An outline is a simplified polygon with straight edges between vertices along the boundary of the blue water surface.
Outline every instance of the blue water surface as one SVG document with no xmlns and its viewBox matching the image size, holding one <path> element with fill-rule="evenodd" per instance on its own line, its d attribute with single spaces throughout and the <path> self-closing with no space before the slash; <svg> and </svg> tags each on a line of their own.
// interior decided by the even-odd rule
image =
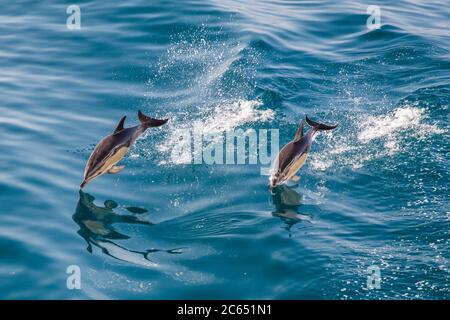
<svg viewBox="0 0 450 320">
<path fill-rule="evenodd" d="M 321 1 L 253 0 L 119 1 L 1 1 L 0 20 L 0 298 L 5 299 L 399 299 L 450 299 L 449 250 L 449 196 L 450 4 L 445 1 Z M 318 134 L 297 186 L 282 187 L 272 196 L 259 164 L 187 164 L 172 155 L 181 131 L 213 133 L 238 129 L 278 129 L 281 145 L 291 140 L 304 114 L 327 123 L 340 123 L 335 131 Z M 127 125 L 138 124 L 136 113 L 140 109 L 150 116 L 171 118 L 167 125 L 147 131 L 122 162 L 127 167 L 119 174 L 101 176 L 79 192 L 85 164 L 97 141 L 111 132 L 122 115 L 127 115 Z M 81 8 L 81 30 L 68 30 L 66 8 L 73 3 Z M 81 290 L 67 288 L 67 267 L 77 265 L 81 273 Z M 379 5 L 382 28 L 368 28 L 368 5 Z M 378 273 L 380 282 L 370 282 Z"/>
</svg>

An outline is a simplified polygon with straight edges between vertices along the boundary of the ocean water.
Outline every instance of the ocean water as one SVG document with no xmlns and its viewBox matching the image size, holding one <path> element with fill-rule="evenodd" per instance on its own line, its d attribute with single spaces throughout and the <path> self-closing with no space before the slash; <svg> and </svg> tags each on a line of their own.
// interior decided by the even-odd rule
<svg viewBox="0 0 450 320">
<path fill-rule="evenodd" d="M 92 1 L 1 1 L 0 21 L 0 299 L 406 299 L 450 299 L 449 203 L 450 3 L 443 1 L 286 1 L 282 0 Z M 338 129 L 318 135 L 297 185 L 282 187 L 272 196 L 259 164 L 187 164 L 184 158 L 172 156 L 182 130 L 209 134 L 238 129 L 278 129 L 280 146 L 291 140 L 304 114 L 326 123 L 339 123 Z M 101 176 L 79 192 L 85 164 L 97 141 L 111 132 L 122 115 L 127 115 L 127 125 L 136 125 L 139 108 L 150 116 L 171 118 L 167 125 L 147 131 L 122 161 L 126 168 L 118 174 Z M 75 3 L 81 10 L 81 30 L 68 30 L 66 8 Z M 368 5 L 380 6 L 381 28 L 368 29 Z M 70 265 L 79 270 L 81 289 L 67 288 Z"/>
</svg>

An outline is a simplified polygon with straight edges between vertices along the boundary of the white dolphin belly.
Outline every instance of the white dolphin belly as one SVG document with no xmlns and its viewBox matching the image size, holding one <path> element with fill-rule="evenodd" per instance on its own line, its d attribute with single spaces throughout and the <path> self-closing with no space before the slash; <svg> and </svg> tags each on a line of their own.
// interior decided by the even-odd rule
<svg viewBox="0 0 450 320">
<path fill-rule="evenodd" d="M 287 181 L 291 179 L 301 168 L 304 164 L 308 156 L 308 152 L 305 152 L 292 163 L 292 165 L 290 165 L 288 170 L 286 174 L 285 173 L 285 177 L 283 180 Z"/>
<path fill-rule="evenodd" d="M 107 172 L 108 171 L 117 163 L 121 160 L 122 160 L 125 155 L 128 151 L 129 148 L 127 147 L 122 147 L 114 153 L 111 157 L 109 157 L 99 169 L 98 172 L 103 173 Z"/>
</svg>

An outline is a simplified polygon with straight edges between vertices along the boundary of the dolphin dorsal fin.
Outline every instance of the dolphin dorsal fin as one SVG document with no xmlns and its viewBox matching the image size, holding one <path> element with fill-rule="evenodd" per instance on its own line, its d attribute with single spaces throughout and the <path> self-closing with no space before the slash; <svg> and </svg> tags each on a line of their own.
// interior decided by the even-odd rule
<svg viewBox="0 0 450 320">
<path fill-rule="evenodd" d="M 303 119 L 299 127 L 300 128 L 298 128 L 293 140 L 294 143 L 300 140 L 303 135 L 304 121 Z"/>
<path fill-rule="evenodd" d="M 113 134 L 114 134 L 124 129 L 124 125 L 126 117 L 127 116 L 123 116 L 119 122 L 114 130 Z"/>
</svg>

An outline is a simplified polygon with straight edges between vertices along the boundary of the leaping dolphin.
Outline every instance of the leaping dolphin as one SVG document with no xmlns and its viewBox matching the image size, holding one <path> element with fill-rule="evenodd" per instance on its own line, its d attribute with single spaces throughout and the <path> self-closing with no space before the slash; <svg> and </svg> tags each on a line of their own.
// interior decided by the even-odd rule
<svg viewBox="0 0 450 320">
<path fill-rule="evenodd" d="M 287 144 L 282 148 L 274 162 L 269 180 L 271 190 L 278 185 L 288 182 L 290 180 L 298 181 L 298 177 L 295 176 L 296 174 L 304 164 L 309 152 L 316 133 L 323 130 L 331 130 L 337 127 L 337 125 L 327 125 L 312 121 L 306 116 L 306 123 L 312 128 L 305 134 L 303 134 L 304 120 L 301 123 L 292 141 Z"/>
<path fill-rule="evenodd" d="M 139 110 L 138 115 L 141 124 L 128 128 L 124 128 L 124 124 L 126 116 L 122 117 L 112 134 L 105 137 L 99 142 L 90 156 L 85 168 L 84 175 L 84 179 L 80 186 L 81 189 L 85 187 L 91 180 L 105 173 L 115 174 L 121 171 L 125 166 L 116 166 L 117 163 L 124 157 L 128 150 L 134 143 L 138 137 L 144 133 L 148 128 L 161 126 L 166 123 L 169 119 L 163 119 L 161 120 L 152 118 L 145 115 Z"/>
</svg>

